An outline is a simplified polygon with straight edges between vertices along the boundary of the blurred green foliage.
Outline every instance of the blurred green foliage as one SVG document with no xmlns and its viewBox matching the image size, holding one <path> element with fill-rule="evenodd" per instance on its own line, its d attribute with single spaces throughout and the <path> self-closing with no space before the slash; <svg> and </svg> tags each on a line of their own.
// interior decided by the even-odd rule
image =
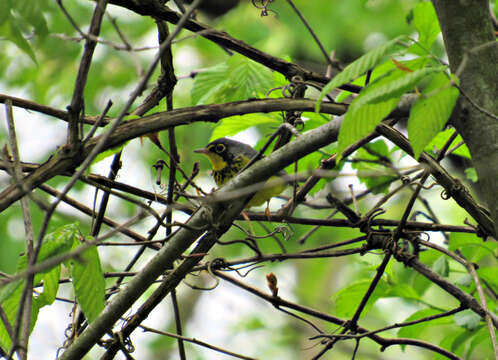
<svg viewBox="0 0 498 360">
<path fill-rule="evenodd" d="M 0 2 L 0 86 L 3 92 L 63 110 L 70 103 L 84 42 L 54 1 L 4 0 Z M 439 31 L 430 2 L 411 0 L 330 0 L 322 1 L 294 0 L 296 5 L 311 25 L 327 51 L 335 51 L 335 58 L 346 65 L 373 48 L 399 36 L 419 37 L 419 43 L 411 45 L 408 51 L 422 56 L 414 60 L 408 58 L 403 64 L 415 71 L 432 62 L 426 55 L 441 56 L 443 47 L 437 38 Z M 174 94 L 174 108 L 265 96 L 270 87 L 283 85 L 286 80 L 239 55 L 230 56 L 218 45 L 183 29 L 173 48 L 176 75 L 180 78 Z M 85 113 L 99 115 L 109 99 L 114 101 L 109 116 L 116 115 L 140 79 L 156 51 L 157 41 L 156 26 L 153 20 L 109 4 L 99 38 L 115 45 L 98 44 L 85 89 Z M 280 278 L 291 278 L 295 281 L 278 285 L 298 302 L 340 316 L 351 316 L 357 304 L 350 298 L 361 299 L 380 261 L 378 253 L 343 258 L 300 260 L 268 264 L 247 276 L 261 279 L 272 270 Z M 306 65 L 323 73 L 327 66 L 318 47 L 296 15 L 285 1 L 274 1 L 266 17 L 248 1 L 243 1 L 234 9 L 215 20 L 199 12 L 200 20 L 272 55 Z M 455 301 L 426 279 L 400 264 L 396 263 L 389 267 L 361 320 L 361 326 L 381 327 L 398 321 L 418 319 L 457 306 Z M 299 359 L 309 345 L 301 334 L 311 334 L 311 330 L 292 319 L 254 302 L 255 314 L 241 319 L 229 332 L 255 334 L 262 329 L 273 328 L 262 337 L 254 337 L 252 346 L 261 357 Z M 201 161 L 200 183 L 209 182 L 207 163 L 191 151 L 203 146 L 214 136 L 236 135 L 239 131 L 255 126 L 248 137 L 260 148 L 270 134 L 278 127 L 280 119 L 272 115 L 256 115 L 224 119 L 217 125 L 197 123 L 175 129 L 181 166 L 189 174 L 195 162 Z M 481 359 L 492 354 L 486 332 L 474 315 L 466 314 L 399 329 L 398 336 L 440 341 L 440 345 L 470 359 Z M 147 140 L 141 145 L 135 139 L 123 149 L 124 176 L 117 180 L 155 191 L 164 191 L 152 186 L 153 164 L 165 155 Z M 24 250 L 24 237 L 20 207 L 16 205 L 2 212 L 0 222 L 2 249 L 0 253 L 0 271 L 14 273 L 19 253 Z M 498 288 L 495 263 L 496 243 L 484 242 L 473 235 L 451 234 L 448 249 L 461 251 L 469 260 L 486 265 L 478 269 L 479 275 Z M 281 243 L 289 253 L 304 249 L 297 241 L 310 230 L 309 226 L 285 224 L 291 239 L 276 233 L 278 240 L 267 238 L 257 241 L 262 251 L 271 253 L 282 252 Z M 29 112 L 16 112 L 16 121 L 25 128 L 32 128 L 30 136 L 44 136 L 55 144 L 48 153 L 36 155 L 45 159 L 56 146 L 64 142 L 50 133 L 37 132 L 44 124 L 61 122 L 54 118 Z M 421 261 L 452 281 L 461 276 L 462 268 L 452 259 L 440 260 L 440 253 L 427 249 L 420 254 Z M 305 246 L 315 247 L 360 236 L 357 230 L 321 227 L 306 240 Z M 87 31 L 94 7 L 92 0 L 64 1 L 64 6 L 81 29 Z M 354 159 L 379 160 L 379 155 L 395 162 L 400 160 L 391 146 L 379 141 L 356 153 Z M 90 219 L 67 209 L 57 212 L 50 225 L 50 231 L 77 220 L 81 222 L 78 231 L 88 235 L 91 224 Z M 330 189 L 337 190 L 342 199 L 349 197 L 343 178 L 323 179 L 311 195 L 314 200 L 323 201 L 323 194 Z M 209 255 L 228 259 L 256 255 L 246 245 L 237 244 L 215 247 Z M 116 269 L 121 262 L 127 263 L 130 253 L 99 248 L 104 269 Z M 113 200 L 110 217 L 124 221 L 137 212 L 135 206 L 125 201 Z M 453 202 L 438 202 L 443 222 L 461 223 L 464 217 Z M 333 145 L 300 161 L 299 170 L 313 169 L 337 148 Z M 431 359 L 432 353 L 407 349 L 405 355 L 398 349 L 388 349 L 384 358 Z M 79 183 L 69 194 L 92 207 L 93 192 Z M 387 215 L 398 219 L 408 195 L 402 194 L 390 201 Z M 449 136 L 447 129 L 427 144 L 428 140 L 419 146 L 419 150 L 441 148 Z M 305 131 L 331 119 L 312 114 L 303 114 Z M 391 179 L 389 173 L 379 177 L 365 176 L 358 179 L 368 188 Z M 41 226 L 45 212 L 33 205 L 31 211 L 36 235 Z M 126 46 L 110 20 L 112 18 L 133 48 L 149 47 L 153 49 L 133 52 L 123 51 Z M 334 352 L 334 359 L 350 359 L 353 347 L 350 343 Z M 151 348 L 172 349 L 176 343 L 162 337 L 155 340 Z M 406 76 L 391 61 L 370 79 L 378 79 L 390 70 Z M 324 217 L 323 211 L 304 208 L 295 214 L 304 217 Z M 247 236 L 241 230 L 232 228 L 223 240 L 241 240 Z M 361 342 L 361 351 L 379 356 L 378 345 Z M 267 232 L 258 225 L 250 226 L 241 221 L 243 227 L 261 236 Z M 157 70 L 150 85 L 134 105 L 142 103 L 160 74 Z M 68 178 L 58 177 L 50 180 L 50 185 L 59 188 Z M 379 166 L 352 165 L 357 171 L 383 169 Z M 381 305 L 395 298 L 400 311 Z M 372 203 L 361 199 L 358 210 L 363 213 Z M 464 146 L 457 150 L 456 155 L 471 157 Z M 93 166 L 92 171 L 107 174 L 107 167 Z M 6 129 L 0 125 L 0 140 L 6 143 Z M 39 191 L 34 192 L 46 202 L 54 200 Z M 376 190 L 380 195 L 390 189 L 388 184 Z M 150 112 L 166 110 L 162 103 Z M 163 144 L 167 144 L 167 134 L 159 134 Z M 30 140 L 29 136 L 20 139 L 20 147 Z M 354 80 L 365 71 L 360 71 L 346 80 Z M 283 321 L 272 327 L 273 316 Z M 395 106 L 394 102 L 385 108 L 386 114 Z M 145 233 L 148 227 L 144 225 L 137 229 Z M 327 331 L 335 330 L 334 326 L 324 325 Z M 430 192 L 430 198 L 438 197 L 437 192 Z M 364 76 L 356 80 L 363 86 Z M 59 325 L 62 333 L 66 323 Z M 167 179 L 167 169 L 162 178 Z"/>
</svg>

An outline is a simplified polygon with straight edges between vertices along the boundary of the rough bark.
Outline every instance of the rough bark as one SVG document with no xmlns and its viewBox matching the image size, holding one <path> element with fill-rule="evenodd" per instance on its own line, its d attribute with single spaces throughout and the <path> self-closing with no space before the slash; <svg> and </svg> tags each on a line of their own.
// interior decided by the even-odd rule
<svg viewBox="0 0 498 360">
<path fill-rule="evenodd" d="M 498 203 L 497 199 L 498 189 L 498 121 L 496 117 L 498 112 L 498 46 L 494 33 L 488 0 L 432 0 L 438 16 L 449 61 L 452 72 L 457 74 L 460 80 L 461 95 L 453 124 L 461 135 L 469 148 L 479 179 L 479 184 L 485 196 L 494 223 L 495 231 L 498 231 Z"/>
</svg>

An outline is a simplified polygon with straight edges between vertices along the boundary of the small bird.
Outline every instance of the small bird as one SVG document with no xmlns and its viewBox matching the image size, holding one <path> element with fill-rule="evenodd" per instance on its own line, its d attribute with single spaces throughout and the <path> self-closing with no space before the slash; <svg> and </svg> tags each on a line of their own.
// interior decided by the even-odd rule
<svg viewBox="0 0 498 360">
<path fill-rule="evenodd" d="M 212 175 L 218 187 L 223 185 L 245 167 L 245 166 L 258 152 L 247 144 L 226 138 L 219 138 L 206 145 L 205 148 L 194 150 L 194 152 L 206 155 L 209 159 L 212 166 Z M 248 203 L 247 207 L 257 206 L 261 205 L 267 201 L 267 208 L 265 212 L 269 216 L 269 200 L 273 197 L 279 195 L 287 186 L 283 183 L 277 185 L 265 188 L 257 192 Z M 282 170 L 278 174 L 278 176 L 285 176 L 286 172 Z"/>
</svg>

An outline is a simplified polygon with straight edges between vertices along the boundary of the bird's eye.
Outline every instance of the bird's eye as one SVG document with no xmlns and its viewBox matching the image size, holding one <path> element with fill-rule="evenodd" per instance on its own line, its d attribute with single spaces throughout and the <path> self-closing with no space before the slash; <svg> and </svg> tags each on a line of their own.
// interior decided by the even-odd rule
<svg viewBox="0 0 498 360">
<path fill-rule="evenodd" d="M 217 153 L 221 153 L 225 151 L 226 148 L 225 145 L 221 144 L 217 144 L 215 148 L 215 150 Z"/>
</svg>

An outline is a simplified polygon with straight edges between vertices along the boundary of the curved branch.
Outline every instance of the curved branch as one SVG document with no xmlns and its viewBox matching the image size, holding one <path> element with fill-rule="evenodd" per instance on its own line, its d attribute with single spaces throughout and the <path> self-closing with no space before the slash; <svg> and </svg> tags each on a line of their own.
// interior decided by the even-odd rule
<svg viewBox="0 0 498 360">
<path fill-rule="evenodd" d="M 317 82 L 321 84 L 325 84 L 329 82 L 330 78 L 306 69 L 301 66 L 281 59 L 263 52 L 251 46 L 240 40 L 233 38 L 225 32 L 216 30 L 195 20 L 189 20 L 184 27 L 190 31 L 198 33 L 205 38 L 228 49 L 243 55 L 271 69 L 281 73 L 289 79 L 296 75 L 300 75 L 303 79 Z M 128 9 L 138 14 L 148 16 L 176 24 L 182 15 L 164 6 L 160 6 L 158 1 L 142 0 L 111 0 L 109 3 Z M 361 90 L 361 87 L 350 84 L 345 84 L 341 89 L 357 93 Z"/>
<path fill-rule="evenodd" d="M 220 104 L 198 106 L 153 114 L 145 117 L 124 122 L 120 124 L 110 136 L 102 151 L 118 146 L 129 140 L 148 134 L 168 129 L 176 126 L 185 125 L 199 121 L 216 122 L 225 117 L 260 112 L 291 111 L 314 111 L 315 102 L 311 100 L 281 99 L 266 99 L 264 100 L 251 100 Z M 72 156 L 69 148 L 63 147 L 53 157 L 30 174 L 22 179 L 20 186 L 12 185 L 0 193 L 0 212 L 41 184 L 50 179 L 67 171 L 77 168 L 105 134 L 94 138 L 84 145 L 76 157 Z M 338 115 L 345 113 L 347 106 L 338 104 L 322 103 L 321 112 Z"/>
</svg>

